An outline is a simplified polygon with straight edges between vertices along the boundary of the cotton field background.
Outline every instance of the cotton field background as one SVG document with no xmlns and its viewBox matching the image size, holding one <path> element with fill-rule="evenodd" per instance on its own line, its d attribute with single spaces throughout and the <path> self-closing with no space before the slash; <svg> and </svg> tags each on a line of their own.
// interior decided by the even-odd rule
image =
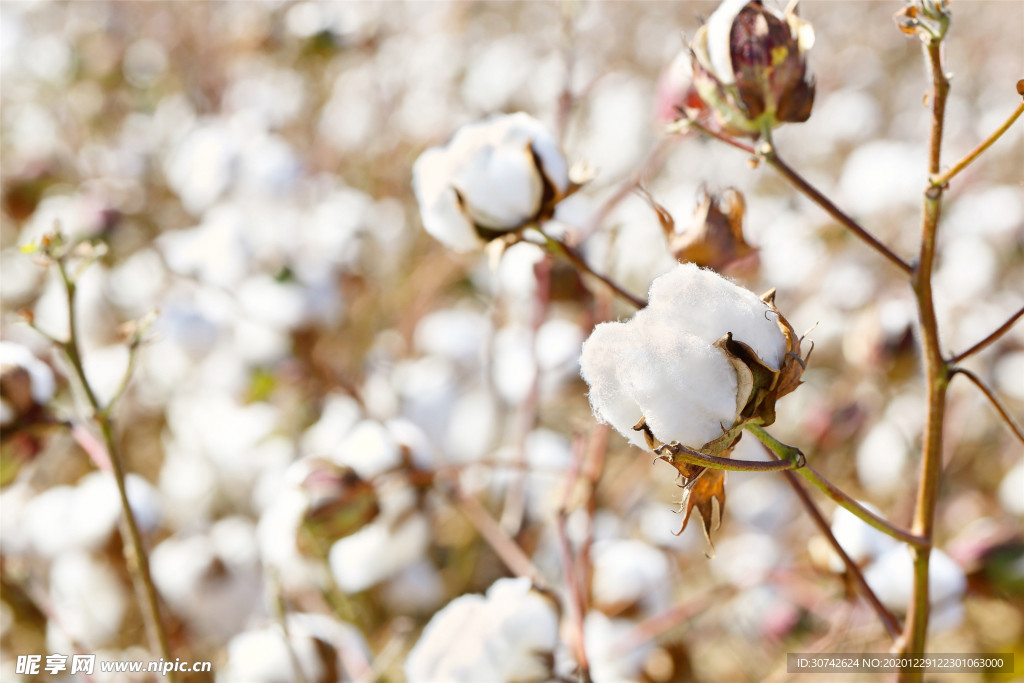
<svg viewBox="0 0 1024 683">
<path fill-rule="evenodd" d="M 452 252 L 424 231 L 412 183 L 413 165 L 426 148 L 446 144 L 460 127 L 499 113 L 527 112 L 551 130 L 569 164 L 586 165 L 592 177 L 552 219 L 590 267 L 643 301 L 652 281 L 676 265 L 652 201 L 672 215 L 678 234 L 693 228 L 700 192 L 734 187 L 745 195 L 744 237 L 754 249 L 723 272 L 756 294 L 776 287 L 775 303 L 812 350 L 800 389 L 780 400 L 773 436 L 802 450 L 818 471 L 904 528 L 913 515 L 925 404 L 914 341 L 917 309 L 904 277 L 761 163 L 715 140 L 664 132 L 673 117 L 673 64 L 715 2 L 433 2 L 31 3 L 1 3 L 3 487 L 0 497 L 0 679 L 18 681 L 17 656 L 92 653 L 106 661 L 158 660 L 118 526 L 122 510 L 99 430 L 71 363 L 55 347 L 70 334 L 66 292 L 57 268 L 31 249 L 58 226 L 70 241 L 88 240 L 92 264 L 76 274 L 75 314 L 85 376 L 100 405 L 117 397 L 112 423 L 173 658 L 212 662 L 213 673 L 179 675 L 179 681 L 575 680 L 583 656 L 594 681 L 784 680 L 787 652 L 887 652 L 892 642 L 791 490 L 778 473 L 731 472 L 721 526 L 708 542 L 695 515 L 682 534 L 676 471 L 595 419 L 579 369 L 580 348 L 598 322 L 628 318 L 635 310 L 592 276 L 529 242 L 467 253 Z M 914 253 L 927 174 L 927 81 L 918 40 L 900 34 L 891 18 L 901 2 L 814 2 L 799 7 L 817 37 L 808 59 L 818 89 L 810 121 L 780 127 L 774 141 L 791 165 L 906 259 Z M 950 385 L 932 574 L 931 652 L 1024 654 L 1024 466 L 1021 443 L 975 385 L 958 379 Z M 1024 127 L 1019 123 L 953 182 L 944 207 L 934 283 L 944 349 L 966 350 L 1024 304 Z M 951 164 L 999 126 L 1021 100 L 1013 85 L 1024 76 L 1024 3 L 957 0 L 945 52 L 952 78 L 943 161 Z M 810 493 L 882 602 L 902 619 L 912 582 L 907 551 L 811 489 Z M 967 362 L 1020 424 L 1024 413 L 1024 325 L 1019 324 Z M 66 672 L 53 680 L 152 680 L 144 675 Z M 769 454 L 748 435 L 732 457 L 767 461 Z"/>
</svg>

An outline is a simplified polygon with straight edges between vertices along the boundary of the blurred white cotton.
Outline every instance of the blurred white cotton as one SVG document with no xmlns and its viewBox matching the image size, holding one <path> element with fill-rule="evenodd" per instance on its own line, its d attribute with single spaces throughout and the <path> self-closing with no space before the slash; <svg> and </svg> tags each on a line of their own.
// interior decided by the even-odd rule
<svg viewBox="0 0 1024 683">
<path fill-rule="evenodd" d="M 554 653 L 558 637 L 558 614 L 550 599 L 533 590 L 527 578 L 500 579 L 489 588 L 486 595 L 465 595 L 455 599 L 433 616 L 406 660 L 404 670 L 410 683 L 431 683 L 444 680 L 486 681 L 490 680 L 543 681 L 550 679 L 551 671 L 544 659 Z"/>
</svg>

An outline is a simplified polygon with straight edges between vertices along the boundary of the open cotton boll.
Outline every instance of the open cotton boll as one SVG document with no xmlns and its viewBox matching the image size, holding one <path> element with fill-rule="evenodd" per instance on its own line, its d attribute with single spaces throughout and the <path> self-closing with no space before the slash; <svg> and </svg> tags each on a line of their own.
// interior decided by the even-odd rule
<svg viewBox="0 0 1024 683">
<path fill-rule="evenodd" d="M 435 147 L 424 152 L 413 165 L 413 187 L 426 231 L 454 251 L 469 251 L 482 246 L 488 237 L 518 229 L 539 216 L 550 198 L 560 198 L 569 187 L 568 166 L 555 140 L 539 121 L 523 113 L 501 115 L 463 127 L 456 133 L 447 147 Z"/>
<path fill-rule="evenodd" d="M 548 662 L 558 642 L 558 613 L 550 600 L 533 589 L 527 578 L 504 578 L 495 582 L 484 595 L 465 595 L 457 598 L 433 616 L 406 660 L 405 673 L 410 683 L 431 683 L 438 681 L 542 681 L 551 679 L 551 671 Z"/>
<path fill-rule="evenodd" d="M 696 449 L 717 438 L 734 423 L 738 410 L 736 373 L 724 353 L 690 334 L 673 329 L 666 324 L 644 324 L 646 319 L 638 317 L 634 321 L 636 333 L 642 344 L 627 347 L 620 357 L 623 370 L 628 370 L 627 389 L 640 406 L 647 423 L 655 437 L 666 443 L 676 441 Z"/>
<path fill-rule="evenodd" d="M 690 262 L 679 266 L 654 281 L 651 286 L 647 311 L 649 315 L 670 316 L 674 325 L 691 333 L 710 345 L 730 331 L 735 339 L 751 347 L 761 361 L 773 369 L 778 370 L 786 353 L 786 341 L 777 323 L 778 316 L 754 293 L 736 285 L 711 270 L 702 269 Z"/>
<path fill-rule="evenodd" d="M 631 429 L 643 416 L 655 437 L 666 443 L 676 441 L 696 449 L 715 439 L 735 422 L 737 385 L 736 375 L 724 353 L 689 334 L 640 315 L 629 323 L 604 323 L 598 326 L 584 345 L 581 360 L 582 375 L 591 387 L 589 396 L 597 416 L 614 427 L 634 445 L 647 448 L 642 435 Z"/>
<path fill-rule="evenodd" d="M 641 448 L 647 448 L 642 435 L 631 428 L 643 417 L 643 411 L 628 393 L 625 383 L 620 380 L 619 372 L 625 370 L 620 362 L 624 350 L 630 346 L 633 338 L 632 330 L 626 324 L 610 322 L 597 325 L 583 346 L 580 360 L 581 374 L 590 387 L 589 398 L 596 417 L 601 421 L 612 426 L 634 445 Z"/>
</svg>

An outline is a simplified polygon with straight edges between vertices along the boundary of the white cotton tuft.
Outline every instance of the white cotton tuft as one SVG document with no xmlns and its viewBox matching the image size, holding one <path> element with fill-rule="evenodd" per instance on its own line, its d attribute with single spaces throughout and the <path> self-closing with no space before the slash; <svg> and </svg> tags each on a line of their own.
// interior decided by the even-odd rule
<svg viewBox="0 0 1024 683">
<path fill-rule="evenodd" d="M 662 317 L 670 315 L 673 325 L 685 329 L 710 345 L 730 331 L 734 339 L 748 345 L 764 363 L 773 369 L 778 370 L 786 354 L 786 341 L 777 323 L 778 316 L 754 293 L 733 283 L 712 271 L 687 263 L 679 266 L 654 281 L 651 286 L 647 310 L 658 310 Z"/>
<path fill-rule="evenodd" d="M 548 680 L 551 675 L 549 660 L 558 642 L 558 613 L 550 600 L 532 589 L 530 581 L 524 578 L 507 578 L 496 581 L 488 590 L 486 595 L 465 595 L 455 599 L 433 616 L 406 660 L 404 673 L 411 683 L 442 681 L 533 681 Z"/>
<path fill-rule="evenodd" d="M 692 448 L 700 448 L 733 426 L 745 397 L 739 397 L 737 375 L 726 353 L 713 344 L 730 331 L 734 339 L 748 345 L 769 367 L 780 369 L 788 344 L 777 322 L 777 314 L 753 294 L 716 274 L 687 263 L 656 279 L 651 287 L 649 304 L 629 321 L 599 324 L 584 345 L 580 360 L 582 378 L 590 385 L 590 400 L 596 416 L 616 428 L 633 444 L 645 449 L 643 436 L 631 428 L 643 417 L 654 436 L 665 443 L 676 441 Z"/>
<path fill-rule="evenodd" d="M 539 215 L 547 186 L 559 197 L 568 189 L 568 166 L 555 140 L 540 122 L 524 113 L 497 116 L 460 128 L 447 146 L 428 149 L 416 161 L 413 168 L 413 187 L 426 231 L 454 251 L 470 251 L 483 245 L 484 241 L 477 232 L 477 227 L 497 232 L 515 231 Z"/>
</svg>

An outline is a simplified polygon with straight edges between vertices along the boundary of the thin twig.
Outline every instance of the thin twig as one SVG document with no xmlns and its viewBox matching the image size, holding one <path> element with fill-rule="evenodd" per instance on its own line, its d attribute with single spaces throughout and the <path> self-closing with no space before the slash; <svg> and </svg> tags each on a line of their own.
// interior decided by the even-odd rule
<svg viewBox="0 0 1024 683">
<path fill-rule="evenodd" d="M 609 278 L 594 271 L 585 261 L 574 248 L 565 243 L 542 232 L 550 249 L 563 256 L 578 269 L 589 274 L 602 282 L 619 296 L 639 309 L 644 308 L 648 303 L 627 291 Z"/>
<path fill-rule="evenodd" d="M 949 359 L 949 363 L 956 363 L 982 350 L 994 342 L 1011 329 L 1017 320 L 1024 316 L 1024 305 L 1018 310 L 1011 317 L 998 328 L 983 339 L 966 350 L 956 355 Z"/>
<path fill-rule="evenodd" d="M 756 151 L 753 147 L 738 141 L 702 124 L 694 118 L 686 118 L 670 126 L 670 132 L 680 132 L 688 128 L 697 130 L 708 136 L 716 139 L 753 156 L 757 155 Z"/>
<path fill-rule="evenodd" d="M 145 622 L 151 639 L 158 648 L 165 661 L 172 661 L 172 656 L 168 638 L 160 613 L 160 600 L 150 572 L 148 557 L 127 493 L 125 480 L 126 476 L 115 436 L 112 417 L 104 411 L 86 375 L 82 359 L 77 331 L 75 303 L 76 286 L 61 258 L 57 258 L 56 262 L 65 291 L 69 322 L 68 339 L 62 347 L 75 373 L 99 427 L 118 491 L 122 509 L 122 537 L 126 539 L 126 553 L 130 551 L 128 569 L 147 609 Z M 171 683 L 177 678 L 169 671 L 167 677 Z"/>
<path fill-rule="evenodd" d="M 899 623 L 889 610 L 881 603 L 866 581 L 859 567 L 849 556 L 835 537 L 829 525 L 820 512 L 793 472 L 789 471 L 783 471 L 786 480 L 805 508 L 812 520 L 841 559 L 848 572 L 861 592 L 863 597 L 877 614 L 884 627 L 892 639 L 896 640 L 902 632 Z"/>
<path fill-rule="evenodd" d="M 1010 115 L 1005 122 L 962 159 L 945 172 L 939 175 L 932 175 L 929 180 L 933 187 L 945 187 L 951 179 L 961 172 L 984 152 L 1010 128 L 1013 124 L 1024 112 L 1024 102 L 1023 100 Z"/>
<path fill-rule="evenodd" d="M 838 504 L 871 526 L 892 537 L 915 546 L 923 546 L 930 545 L 930 541 L 898 527 L 864 507 L 857 501 L 826 479 L 809 465 L 805 464 L 801 467 L 779 468 L 781 470 L 791 469 L 802 476 Z M 769 434 L 760 425 L 748 424 L 745 428 L 757 437 L 766 448 L 780 458 L 782 462 L 791 462 L 795 460 L 793 453 L 796 449 L 780 442 Z"/>
<path fill-rule="evenodd" d="M 961 367 L 956 367 L 951 370 L 951 374 L 962 374 L 975 384 L 980 391 L 985 395 L 1003 419 L 1009 428 L 1020 441 L 1024 444 L 1024 430 L 1016 422 L 1001 403 L 994 393 L 976 374 L 969 370 Z"/>
<path fill-rule="evenodd" d="M 767 140 L 760 145 L 758 151 L 761 157 L 781 174 L 798 190 L 817 204 L 837 221 L 903 271 L 908 274 L 913 273 L 913 267 L 896 254 L 880 241 L 872 235 L 854 219 L 846 214 L 829 199 L 814 187 L 796 171 L 780 158 L 771 141 Z"/>
<path fill-rule="evenodd" d="M 774 472 L 795 469 L 801 465 L 797 462 L 790 459 L 765 461 L 759 460 L 744 460 L 720 457 L 704 454 L 684 446 L 672 444 L 654 452 L 660 453 L 664 451 L 672 455 L 664 455 L 665 460 L 680 461 L 688 464 L 702 466 L 714 469 L 729 471 L 754 472 Z"/>
<path fill-rule="evenodd" d="M 489 512 L 474 498 L 464 494 L 453 481 L 448 497 L 467 518 L 510 570 L 517 576 L 529 578 L 537 587 L 546 587 L 547 585 L 540 573 L 520 546 L 502 528 Z"/>
</svg>

